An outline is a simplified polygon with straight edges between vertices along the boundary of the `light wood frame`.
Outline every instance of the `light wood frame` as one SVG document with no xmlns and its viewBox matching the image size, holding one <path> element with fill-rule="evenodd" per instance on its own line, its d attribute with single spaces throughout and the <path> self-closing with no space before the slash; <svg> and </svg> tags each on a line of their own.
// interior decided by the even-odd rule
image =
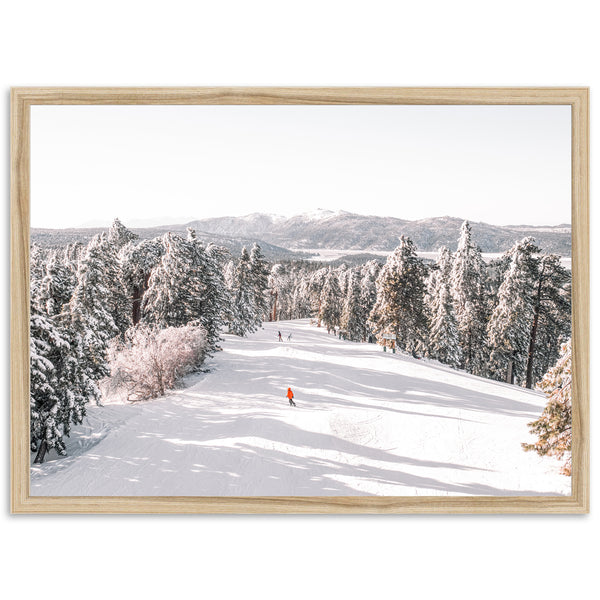
<svg viewBox="0 0 600 600">
<path fill-rule="evenodd" d="M 572 513 L 589 513 L 589 88 L 584 88 L 262 88 L 227 87 L 215 88 L 59 88 L 37 87 L 11 89 L 11 509 L 13 513 Z M 573 336 L 573 403 L 572 496 L 374 497 L 45 497 L 30 496 L 29 402 L 29 284 L 30 106 L 35 105 L 187 105 L 191 104 L 252 105 L 302 104 L 307 105 L 383 104 L 430 105 L 570 105 L 572 118 L 572 265 L 573 283 L 572 314 Z"/>
</svg>

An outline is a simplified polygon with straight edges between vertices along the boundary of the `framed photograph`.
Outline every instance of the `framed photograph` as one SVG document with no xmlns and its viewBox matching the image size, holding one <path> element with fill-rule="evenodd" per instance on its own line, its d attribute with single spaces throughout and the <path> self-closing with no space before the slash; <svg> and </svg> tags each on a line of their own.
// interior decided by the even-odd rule
<svg viewBox="0 0 600 600">
<path fill-rule="evenodd" d="M 589 510 L 589 104 L 587 88 L 14 88 L 11 93 L 11 505 L 13 513 L 583 513 Z"/>
</svg>

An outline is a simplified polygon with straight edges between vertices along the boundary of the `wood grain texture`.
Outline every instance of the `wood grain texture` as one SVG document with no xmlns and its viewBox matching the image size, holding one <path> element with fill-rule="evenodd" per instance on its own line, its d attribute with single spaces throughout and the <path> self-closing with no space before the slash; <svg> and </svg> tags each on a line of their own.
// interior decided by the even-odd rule
<svg viewBox="0 0 600 600">
<path fill-rule="evenodd" d="M 396 88 L 382 87 L 360 88 L 246 88 L 240 87 L 194 88 L 38 88 L 11 89 L 11 509 L 13 513 L 180 513 L 241 514 L 274 513 L 317 514 L 356 513 L 384 514 L 395 513 L 589 513 L 589 139 L 589 90 L 585 88 Z M 290 104 L 340 105 L 349 104 L 481 105 L 526 105 L 530 104 L 571 105 L 572 114 L 573 350 L 573 471 L 571 496 L 471 497 L 221 497 L 38 497 L 29 495 L 29 209 L 30 177 L 30 106 L 53 105 L 149 105 L 242 104 L 265 105 Z"/>
</svg>

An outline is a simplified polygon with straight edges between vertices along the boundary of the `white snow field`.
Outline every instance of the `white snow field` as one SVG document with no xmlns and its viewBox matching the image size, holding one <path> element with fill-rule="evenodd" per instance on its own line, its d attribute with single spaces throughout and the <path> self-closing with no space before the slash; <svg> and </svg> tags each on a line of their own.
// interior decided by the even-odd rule
<svg viewBox="0 0 600 600">
<path fill-rule="evenodd" d="M 51 456 L 44 464 L 31 466 L 31 495 L 121 495 L 266 496 L 387 495 L 570 495 L 570 478 L 559 474 L 560 461 L 521 450 L 521 442 L 532 440 L 526 424 L 539 416 L 546 400 L 541 393 L 456 372 L 435 362 L 384 352 L 377 345 L 344 342 L 303 320 L 266 323 L 261 331 L 242 339 L 226 334 L 222 350 L 205 364 L 210 371 L 187 380 L 187 387 L 156 400 L 134 404 L 112 404 L 90 407 L 84 424 L 75 428 L 67 443 L 68 457 Z M 290 407 L 285 396 L 288 385 L 294 390 L 297 408 Z M 277 331 L 282 333 L 284 342 L 277 340 Z"/>
</svg>

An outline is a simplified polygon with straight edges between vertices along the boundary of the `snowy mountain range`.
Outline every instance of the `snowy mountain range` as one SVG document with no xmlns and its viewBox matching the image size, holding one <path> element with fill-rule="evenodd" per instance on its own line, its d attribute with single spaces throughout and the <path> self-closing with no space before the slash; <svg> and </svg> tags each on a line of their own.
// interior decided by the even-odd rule
<svg viewBox="0 0 600 600">
<path fill-rule="evenodd" d="M 258 240 L 268 257 L 281 259 L 294 256 L 293 252 L 327 248 L 340 250 L 365 251 L 391 251 L 397 246 L 400 235 L 409 236 L 421 252 L 434 252 L 444 245 L 452 251 L 456 250 L 460 227 L 464 219 L 447 216 L 410 221 L 392 217 L 385 217 L 319 209 L 311 212 L 290 217 L 261 213 L 254 213 L 244 216 L 229 216 L 202 219 L 180 224 L 173 224 L 131 229 L 143 239 L 153 238 L 168 231 L 184 233 L 187 227 L 195 228 L 199 238 L 224 245 L 236 252 L 243 246 Z M 527 236 L 532 236 L 543 251 L 556 253 L 565 256 L 571 256 L 571 226 L 567 224 L 555 226 L 532 226 L 524 225 L 498 226 L 480 222 L 472 222 L 473 239 L 483 252 L 494 253 L 507 251 L 515 242 Z M 31 240 L 45 246 L 51 246 L 76 241 L 85 242 L 102 229 L 97 228 L 59 229 L 33 229 L 31 231 Z"/>
<path fill-rule="evenodd" d="M 188 224 L 198 230 L 216 235 L 237 236 L 260 239 L 275 245 L 294 250 L 325 248 L 372 251 L 392 251 L 398 244 L 398 240 L 401 235 L 409 236 L 420 251 L 437 251 L 443 244 L 455 251 L 461 225 L 464 219 L 446 216 L 412 221 L 389 217 L 369 216 L 340 211 L 320 210 L 288 218 L 260 213 L 255 213 L 240 217 L 225 217 L 197 220 Z M 543 250 L 567 256 L 571 254 L 571 225 L 547 226 L 497 226 L 484 223 L 472 223 L 474 240 L 484 252 L 502 252 L 510 248 L 514 242 L 528 236 L 533 236 Z"/>
</svg>

